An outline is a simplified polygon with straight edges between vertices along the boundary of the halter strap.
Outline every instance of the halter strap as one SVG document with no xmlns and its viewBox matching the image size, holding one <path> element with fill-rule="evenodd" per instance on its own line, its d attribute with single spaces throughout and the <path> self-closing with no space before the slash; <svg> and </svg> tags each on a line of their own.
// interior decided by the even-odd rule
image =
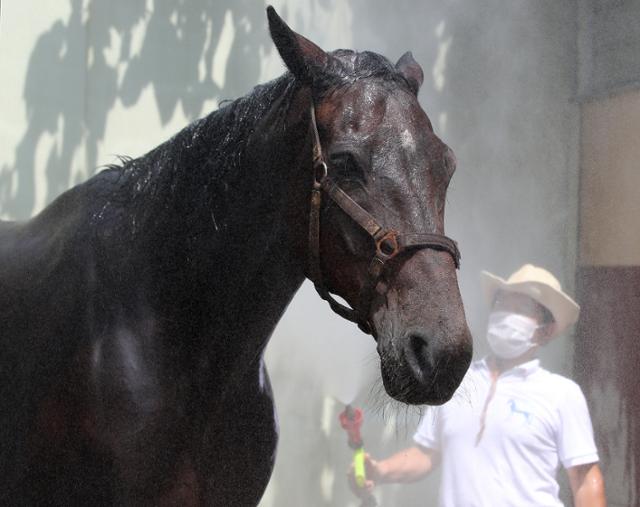
<svg viewBox="0 0 640 507">
<path fill-rule="evenodd" d="M 376 288 L 387 261 L 406 250 L 428 248 L 448 252 L 453 258 L 456 268 L 460 267 L 460 253 L 456 242 L 444 235 L 435 233 L 401 234 L 391 229 L 386 229 L 368 212 L 357 203 L 332 180 L 328 174 L 328 167 L 324 159 L 316 121 L 315 108 L 312 102 L 310 111 L 313 136 L 313 183 L 310 202 L 309 227 L 308 277 L 313 282 L 320 297 L 328 302 L 332 310 L 342 317 L 356 323 L 363 332 L 371 335 L 371 326 L 368 319 L 369 312 Z M 347 215 L 355 222 L 373 239 L 376 251 L 370 262 L 366 281 L 360 291 L 358 307 L 354 310 L 338 302 L 324 286 L 320 262 L 320 215 L 323 191 Z"/>
</svg>

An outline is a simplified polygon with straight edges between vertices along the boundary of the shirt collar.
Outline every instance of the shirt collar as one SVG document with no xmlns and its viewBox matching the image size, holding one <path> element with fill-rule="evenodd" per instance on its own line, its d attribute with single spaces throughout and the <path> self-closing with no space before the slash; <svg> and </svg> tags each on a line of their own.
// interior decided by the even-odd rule
<svg viewBox="0 0 640 507">
<path fill-rule="evenodd" d="M 513 375 L 517 375 L 525 378 L 534 373 L 540 368 L 540 360 L 537 358 L 518 365 L 504 372 L 500 375 L 501 377 Z M 487 375 L 489 375 L 489 368 L 487 361 L 488 355 L 483 358 L 475 362 L 474 366 Z"/>
</svg>

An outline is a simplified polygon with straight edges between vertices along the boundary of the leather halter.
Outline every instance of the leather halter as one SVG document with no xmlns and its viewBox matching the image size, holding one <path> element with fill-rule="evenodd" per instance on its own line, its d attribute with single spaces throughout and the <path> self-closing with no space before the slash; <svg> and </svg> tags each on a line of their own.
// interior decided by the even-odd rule
<svg viewBox="0 0 640 507">
<path fill-rule="evenodd" d="M 327 301 L 334 312 L 346 319 L 356 323 L 362 331 L 368 334 L 372 333 L 368 317 L 375 290 L 387 262 L 404 251 L 411 249 L 416 250 L 426 248 L 448 252 L 454 260 L 457 269 L 460 265 L 460 253 L 456 242 L 446 236 L 434 233 L 402 234 L 392 229 L 386 229 L 372 216 L 343 191 L 328 175 L 328 166 L 324 159 L 315 116 L 315 109 L 312 102 L 311 109 L 311 121 L 314 138 L 313 143 L 313 186 L 311 192 L 309 231 L 309 276 L 321 298 Z M 323 191 L 333 201 L 372 238 L 375 245 L 375 253 L 369 264 L 367 279 L 360 291 L 358 306 L 354 309 L 348 307 L 335 300 L 323 283 L 320 261 L 320 214 Z"/>
</svg>

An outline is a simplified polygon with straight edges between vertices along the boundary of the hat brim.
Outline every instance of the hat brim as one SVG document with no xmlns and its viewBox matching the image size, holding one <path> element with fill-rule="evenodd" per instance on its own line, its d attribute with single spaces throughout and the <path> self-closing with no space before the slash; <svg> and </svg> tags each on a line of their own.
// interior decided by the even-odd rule
<svg viewBox="0 0 640 507">
<path fill-rule="evenodd" d="M 570 326 L 575 323 L 578 319 L 580 308 L 578 304 L 566 294 L 545 283 L 533 281 L 514 283 L 509 283 L 505 280 L 486 271 L 481 271 L 481 283 L 486 300 L 489 305 L 492 305 L 496 294 L 499 290 L 527 295 L 550 311 L 554 318 L 556 325 L 553 333 L 553 337 L 560 335 Z"/>
</svg>

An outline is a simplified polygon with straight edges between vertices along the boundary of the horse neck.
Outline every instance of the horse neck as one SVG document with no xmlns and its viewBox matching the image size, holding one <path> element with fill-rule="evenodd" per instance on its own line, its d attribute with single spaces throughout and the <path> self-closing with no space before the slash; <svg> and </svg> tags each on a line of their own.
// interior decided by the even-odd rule
<svg viewBox="0 0 640 507">
<path fill-rule="evenodd" d="M 303 281 L 306 262 L 308 219 L 308 202 L 311 179 L 310 97 L 305 90 L 297 90 L 292 96 L 273 106 L 269 113 L 261 119 L 243 157 L 242 175 L 237 181 L 235 196 L 240 196 L 229 210 L 226 218 L 221 216 L 222 226 L 228 218 L 228 233 L 225 237 L 225 253 L 217 257 L 229 261 L 216 276 L 224 280 L 224 288 L 216 297 L 216 316 L 205 362 L 213 358 L 218 365 L 225 364 L 225 379 L 231 389 L 234 379 L 239 379 L 249 371 L 256 374 L 267 342 L 289 303 Z M 205 366 L 204 370 L 213 371 Z"/>
<path fill-rule="evenodd" d="M 184 228 L 183 232 L 174 234 L 174 246 L 169 248 L 171 261 L 180 263 L 180 282 L 168 280 L 161 289 L 167 304 L 174 306 L 171 312 L 181 312 L 180 320 L 190 319 L 192 333 L 201 333 L 212 355 L 220 362 L 222 354 L 238 364 L 249 357 L 259 357 L 278 321 L 303 280 L 306 257 L 306 235 L 311 159 L 309 97 L 305 90 L 276 82 L 275 86 L 284 87 L 284 93 L 254 124 L 241 152 L 234 154 L 242 162 L 231 172 L 227 172 L 213 182 L 206 172 L 199 178 L 192 178 L 193 192 L 203 187 L 211 187 L 213 199 L 196 211 L 195 225 Z M 200 146 L 194 145 L 189 149 L 204 153 L 217 147 L 203 135 Z"/>
</svg>

